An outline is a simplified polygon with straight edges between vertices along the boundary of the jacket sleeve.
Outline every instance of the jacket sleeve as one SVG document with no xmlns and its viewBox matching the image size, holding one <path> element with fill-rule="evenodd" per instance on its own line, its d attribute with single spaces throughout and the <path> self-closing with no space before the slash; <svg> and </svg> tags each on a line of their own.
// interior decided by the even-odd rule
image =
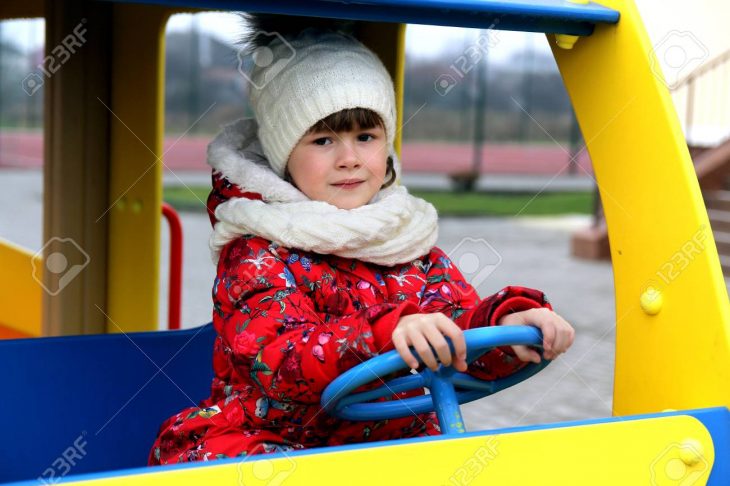
<svg viewBox="0 0 730 486">
<path fill-rule="evenodd" d="M 507 314 L 541 307 L 553 309 L 542 291 L 518 286 L 509 286 L 481 300 L 474 287 L 469 284 L 459 270 L 442 250 L 435 247 L 428 256 L 428 268 L 425 285 L 420 304 L 421 312 L 433 313 L 442 312 L 464 330 L 478 327 L 495 326 L 501 317 Z M 494 349 L 472 363 L 469 368 L 469 374 L 481 379 L 492 380 L 507 376 L 517 371 L 528 363 L 518 360 L 510 346 L 505 346 Z"/>
<path fill-rule="evenodd" d="M 240 237 L 227 245 L 221 252 L 214 290 L 214 324 L 231 356 L 234 370 L 243 380 L 252 379 L 267 397 L 280 401 L 318 402 L 322 391 L 332 380 L 348 369 L 378 354 L 376 337 L 390 336 L 401 316 L 419 312 L 418 306 L 411 301 L 379 304 L 348 315 L 337 316 L 317 310 L 309 296 L 298 288 L 286 264 L 276 252 L 276 247 L 259 237 Z"/>
</svg>

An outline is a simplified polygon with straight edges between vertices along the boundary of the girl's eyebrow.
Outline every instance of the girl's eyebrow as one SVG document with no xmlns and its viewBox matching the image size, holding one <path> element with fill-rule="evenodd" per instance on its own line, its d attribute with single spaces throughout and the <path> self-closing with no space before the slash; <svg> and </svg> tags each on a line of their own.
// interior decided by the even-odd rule
<svg viewBox="0 0 730 486">
<path fill-rule="evenodd" d="M 308 133 L 307 136 L 330 135 L 332 135 L 338 133 L 334 131 L 329 129 L 323 129 L 321 130 L 313 131 Z"/>
</svg>

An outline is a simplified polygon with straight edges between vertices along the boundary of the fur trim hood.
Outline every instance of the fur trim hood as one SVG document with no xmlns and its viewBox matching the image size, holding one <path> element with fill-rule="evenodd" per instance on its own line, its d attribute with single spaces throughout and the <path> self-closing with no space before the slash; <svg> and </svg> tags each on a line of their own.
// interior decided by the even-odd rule
<svg viewBox="0 0 730 486">
<path fill-rule="evenodd" d="M 208 162 L 213 169 L 213 190 L 208 200 L 208 209 L 214 229 L 210 244 L 215 262 L 222 247 L 237 237 L 247 234 L 257 235 L 286 247 L 356 259 L 387 266 L 410 261 L 429 252 L 437 238 L 437 216 L 435 208 L 428 202 L 410 195 L 405 187 L 399 185 L 400 167 L 398 159 L 392 154 L 396 179 L 394 184 L 381 190 L 365 205 L 349 210 L 339 208 L 326 202 L 310 200 L 307 196 L 272 170 L 263 154 L 257 135 L 257 125 L 254 119 L 243 119 L 226 126 L 208 147 Z"/>
</svg>

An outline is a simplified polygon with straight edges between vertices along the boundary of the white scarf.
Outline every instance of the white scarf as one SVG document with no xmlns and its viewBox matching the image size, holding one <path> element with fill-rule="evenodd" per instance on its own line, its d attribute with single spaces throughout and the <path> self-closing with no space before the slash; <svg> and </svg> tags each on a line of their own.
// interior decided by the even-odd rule
<svg viewBox="0 0 730 486">
<path fill-rule="evenodd" d="M 257 137 L 257 125 L 254 119 L 243 119 L 226 126 L 208 148 L 208 162 L 214 169 L 243 191 L 261 194 L 263 200 L 233 198 L 219 205 L 215 210 L 216 222 L 210 241 L 213 258 L 217 262 L 220 251 L 227 243 L 245 234 L 255 234 L 285 247 L 355 259 L 386 266 L 409 262 L 429 252 L 435 244 L 438 234 L 436 209 L 429 203 L 409 194 L 406 188 L 396 183 L 378 192 L 368 204 L 350 210 L 338 208 L 326 202 L 311 200 L 294 186 L 276 175 L 267 163 Z M 400 174 L 400 167 L 396 155 L 392 153 L 398 181 Z"/>
</svg>

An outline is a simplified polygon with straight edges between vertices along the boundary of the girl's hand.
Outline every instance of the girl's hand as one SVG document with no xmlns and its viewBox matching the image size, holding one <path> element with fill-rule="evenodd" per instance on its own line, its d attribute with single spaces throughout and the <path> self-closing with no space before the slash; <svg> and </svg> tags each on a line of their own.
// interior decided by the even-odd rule
<svg viewBox="0 0 730 486">
<path fill-rule="evenodd" d="M 466 347 L 462 329 L 442 313 L 433 313 L 431 314 L 415 314 L 401 317 L 392 334 L 392 342 L 402 358 L 413 369 L 418 368 L 418 360 L 409 349 L 409 345 L 413 346 L 424 363 L 431 369 L 435 371 L 438 367 L 438 363 L 430 347 L 435 350 L 439 361 L 445 366 L 453 365 L 456 370 L 463 372 L 467 371 L 466 354 Z M 448 336 L 453 344 L 455 352 L 453 358 L 447 342 L 444 336 Z"/>
<path fill-rule="evenodd" d="M 573 344 L 575 332 L 572 326 L 559 315 L 547 308 L 535 308 L 505 315 L 498 321 L 498 325 L 534 325 L 542 331 L 543 337 L 543 356 L 547 359 L 552 360 L 569 348 Z M 518 358 L 523 361 L 531 361 L 539 364 L 541 357 L 535 350 L 523 345 L 511 346 Z"/>
</svg>

